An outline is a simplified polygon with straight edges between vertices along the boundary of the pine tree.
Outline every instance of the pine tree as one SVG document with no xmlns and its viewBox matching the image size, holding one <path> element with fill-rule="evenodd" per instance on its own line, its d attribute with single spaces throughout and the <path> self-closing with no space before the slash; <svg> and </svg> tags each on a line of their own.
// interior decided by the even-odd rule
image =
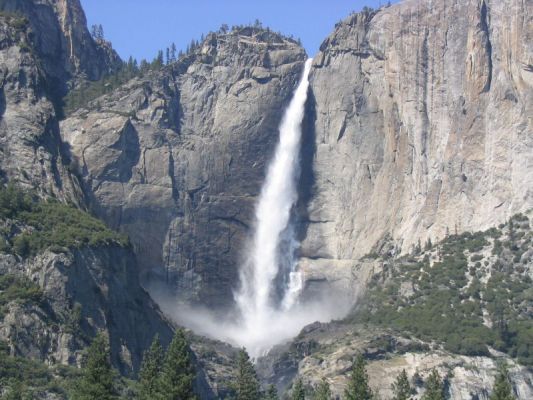
<svg viewBox="0 0 533 400">
<path fill-rule="evenodd" d="M 509 379 L 508 372 L 506 367 L 503 363 L 499 368 L 498 374 L 496 378 L 492 393 L 489 400 L 515 400 L 515 396 L 513 394 L 511 383 Z"/>
<path fill-rule="evenodd" d="M 175 43 L 172 43 L 170 49 L 170 58 L 171 62 L 177 61 L 176 60 L 176 55 L 177 49 Z"/>
<path fill-rule="evenodd" d="M 237 359 L 237 376 L 235 382 L 236 400 L 256 400 L 259 398 L 260 390 L 259 382 L 253 365 L 245 349 L 244 348 L 239 351 Z"/>
<path fill-rule="evenodd" d="M 148 72 L 150 68 L 150 65 L 146 59 L 142 59 L 140 63 L 139 69 L 141 74 Z"/>
<path fill-rule="evenodd" d="M 151 400 L 156 398 L 162 365 L 164 358 L 163 350 L 158 335 L 156 335 L 149 349 L 144 352 L 143 359 L 139 374 L 139 400 Z"/>
<path fill-rule="evenodd" d="M 170 54 L 170 49 L 168 46 L 166 49 L 166 65 L 169 65 L 171 61 Z"/>
<path fill-rule="evenodd" d="M 6 390 L 1 398 L 3 400 L 27 400 L 32 398 L 32 396 L 23 383 L 22 381 L 16 380 L 8 386 Z M 3 388 L 6 389 L 6 387 Z"/>
<path fill-rule="evenodd" d="M 301 379 L 298 379 L 293 386 L 291 394 L 291 400 L 305 400 L 305 392 L 303 384 Z"/>
<path fill-rule="evenodd" d="M 96 25 L 92 25 L 91 30 L 91 36 L 96 40 L 104 40 L 104 33 L 103 26 L 100 24 Z"/>
<path fill-rule="evenodd" d="M 398 376 L 395 381 L 392 385 L 392 390 L 394 395 L 392 400 L 408 400 L 412 399 L 412 389 L 410 385 L 408 377 L 405 370 L 402 371 Z"/>
<path fill-rule="evenodd" d="M 152 62 L 152 68 L 156 69 L 160 69 L 164 64 L 164 55 L 163 50 L 159 50 L 156 57 Z"/>
<path fill-rule="evenodd" d="M 87 350 L 87 358 L 84 367 L 82 377 L 75 389 L 72 398 L 75 400 L 110 400 L 117 399 L 113 381 L 114 375 L 109 358 L 109 348 L 107 340 L 102 334 L 98 334 L 93 341 Z"/>
<path fill-rule="evenodd" d="M 191 361 L 189 345 L 182 329 L 176 331 L 173 339 L 168 348 L 165 356 L 157 386 L 159 396 L 157 398 L 163 400 L 187 400 L 196 398 L 193 391 L 195 373 L 193 365 Z"/>
<path fill-rule="evenodd" d="M 373 397 L 372 391 L 368 384 L 368 377 L 366 371 L 366 363 L 362 355 L 358 355 L 354 363 L 353 363 L 351 375 L 348 387 L 345 391 L 345 400 L 371 400 Z"/>
<path fill-rule="evenodd" d="M 272 385 L 269 385 L 265 394 L 263 397 L 264 400 L 278 400 L 278 394 L 277 389 L 275 385 L 271 384 Z"/>
<path fill-rule="evenodd" d="M 194 52 L 197 47 L 197 42 L 193 39 L 192 39 L 189 46 L 189 50 L 192 54 Z"/>
<path fill-rule="evenodd" d="M 445 400 L 444 391 L 444 386 L 439 374 L 435 369 L 433 369 L 425 383 L 425 391 L 423 397 L 422 395 L 422 400 Z"/>
<path fill-rule="evenodd" d="M 316 400 L 329 400 L 333 397 L 332 396 L 331 390 L 328 382 L 324 379 L 321 379 L 323 380 L 319 383 L 314 392 L 313 399 Z"/>
</svg>

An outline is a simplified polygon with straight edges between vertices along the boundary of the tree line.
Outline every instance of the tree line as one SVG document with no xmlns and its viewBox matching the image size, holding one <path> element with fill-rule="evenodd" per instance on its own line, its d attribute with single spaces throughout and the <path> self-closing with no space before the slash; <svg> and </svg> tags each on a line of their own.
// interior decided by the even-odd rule
<svg viewBox="0 0 533 400">
<path fill-rule="evenodd" d="M 141 77 L 151 71 L 155 71 L 159 70 L 165 66 L 170 65 L 187 56 L 193 55 L 200 47 L 206 37 L 202 34 L 200 40 L 192 39 L 186 47 L 185 51 L 177 49 L 176 43 L 172 43 L 164 49 L 160 49 L 152 59 L 143 58 L 139 60 L 131 56 L 114 72 L 104 76 L 100 79 L 96 81 L 87 81 L 72 90 L 63 98 L 62 107 L 62 117 L 67 116 L 80 108 L 84 107 L 90 102 L 107 93 L 109 93 L 136 77 Z M 221 34 L 227 34 L 232 32 L 241 30 L 248 27 L 258 31 L 262 31 L 271 32 L 268 26 L 264 28 L 262 23 L 257 19 L 254 24 L 244 25 L 235 25 L 230 28 L 227 24 L 222 24 L 216 33 Z M 91 27 L 90 32 L 93 39 L 97 42 L 106 42 L 103 25 L 96 24 Z M 276 34 L 301 45 L 300 38 L 295 38 L 291 35 L 285 36 L 278 32 Z M 98 110 L 100 106 L 97 102 L 96 106 Z"/>
<path fill-rule="evenodd" d="M 127 397 L 142 400 L 197 400 L 194 383 L 196 374 L 188 341 L 182 329 L 178 330 L 165 352 L 157 335 L 144 354 L 138 378 L 135 384 L 135 394 Z M 72 398 L 76 400 L 116 400 L 120 398 L 115 382 L 116 373 L 111 366 L 108 343 L 103 335 L 97 335 L 88 349 L 81 378 L 75 387 Z M 276 400 L 280 398 L 275 385 L 270 385 L 263 391 L 251 359 L 244 348 L 237 353 L 235 374 L 230 384 L 232 400 Z M 358 355 L 353 362 L 347 386 L 344 392 L 343 400 L 379 400 L 379 395 L 371 389 L 366 368 L 366 361 L 362 355 Z M 324 379 L 317 385 L 310 389 L 305 387 L 301 379 L 296 379 L 287 397 L 291 400 L 332 400 L 333 396 L 329 383 Z M 446 379 L 441 378 L 437 370 L 433 369 L 423 383 L 424 391 L 421 400 L 446 400 Z M 499 369 L 491 395 L 489 400 L 511 400 L 515 399 L 506 366 L 502 364 Z M 391 387 L 393 394 L 392 400 L 413 400 L 416 392 L 409 380 L 406 371 L 402 370 Z"/>
</svg>

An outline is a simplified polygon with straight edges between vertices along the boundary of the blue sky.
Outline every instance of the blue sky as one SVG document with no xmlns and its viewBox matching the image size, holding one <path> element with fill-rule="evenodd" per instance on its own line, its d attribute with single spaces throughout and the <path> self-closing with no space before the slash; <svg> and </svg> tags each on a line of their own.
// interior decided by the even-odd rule
<svg viewBox="0 0 533 400">
<path fill-rule="evenodd" d="M 344 18 L 352 11 L 359 11 L 363 6 L 376 7 L 387 2 L 386 0 L 208 0 L 81 0 L 86 13 L 89 27 L 93 24 L 103 24 L 106 39 L 110 40 L 122 58 L 126 59 L 131 55 L 139 59 L 143 58 L 152 59 L 159 49 L 167 48 L 173 41 L 179 49 L 184 49 L 192 39 L 200 39 L 201 34 L 217 30 L 223 22 L 230 26 L 251 23 L 257 19 L 274 30 L 300 37 L 310 57 L 316 53 L 321 43 L 333 29 L 335 23 Z"/>
</svg>

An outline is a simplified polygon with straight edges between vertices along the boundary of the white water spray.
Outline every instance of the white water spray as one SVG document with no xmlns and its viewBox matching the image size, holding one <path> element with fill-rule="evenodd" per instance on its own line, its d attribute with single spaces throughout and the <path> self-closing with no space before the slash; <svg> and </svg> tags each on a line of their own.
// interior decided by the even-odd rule
<svg viewBox="0 0 533 400">
<path fill-rule="evenodd" d="M 275 345 L 296 336 L 304 326 L 316 321 L 326 322 L 345 315 L 351 305 L 338 293 L 332 294 L 326 291 L 314 292 L 312 301 L 298 302 L 302 290 L 303 278 L 297 267 L 296 252 L 299 246 L 291 219 L 291 212 L 298 199 L 297 184 L 300 173 L 299 161 L 303 118 L 309 83 L 308 78 L 312 61 L 308 59 L 300 82 L 286 111 L 279 129 L 280 136 L 277 148 L 268 168 L 267 175 L 256 209 L 256 225 L 248 261 L 242 267 L 240 273 L 240 290 L 234 295 L 240 320 L 229 320 L 204 308 L 181 305 L 176 306 L 174 295 L 166 292 L 164 288 L 152 287 L 149 291 L 165 312 L 179 322 L 199 333 L 246 348 L 252 357 L 256 358 L 264 354 Z"/>
<path fill-rule="evenodd" d="M 308 77 L 312 60 L 306 62 L 302 78 L 286 111 L 280 126 L 280 138 L 274 157 L 271 162 L 256 210 L 256 228 L 254 236 L 251 259 L 241 270 L 241 288 L 236 297 L 238 307 L 243 319 L 243 327 L 248 336 L 249 352 L 254 353 L 265 349 L 259 349 L 268 335 L 272 335 L 272 324 L 279 323 L 279 314 L 288 311 L 294 306 L 302 286 L 302 278 L 296 268 L 294 254 L 298 246 L 293 229 L 290 225 L 291 211 L 298 199 L 297 182 L 299 175 L 299 159 L 302 130 L 302 123 L 309 84 Z M 288 277 L 280 289 L 276 287 L 276 279 L 285 272 Z M 276 289 L 281 293 L 281 301 L 274 299 Z M 283 242 L 284 246 L 282 255 L 279 247 Z M 283 266 L 289 271 L 282 271 Z"/>
</svg>

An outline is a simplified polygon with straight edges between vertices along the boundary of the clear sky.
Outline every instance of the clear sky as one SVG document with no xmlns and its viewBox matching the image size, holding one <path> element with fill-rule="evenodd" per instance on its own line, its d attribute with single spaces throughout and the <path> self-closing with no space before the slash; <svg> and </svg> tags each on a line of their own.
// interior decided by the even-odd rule
<svg viewBox="0 0 533 400">
<path fill-rule="evenodd" d="M 321 43 L 332 31 L 336 22 L 346 17 L 351 11 L 359 11 L 365 6 L 377 8 L 381 4 L 386 4 L 388 0 L 206 0 L 80 0 L 86 12 L 89 27 L 93 24 L 103 24 L 106 39 L 111 41 L 122 58 L 126 59 L 131 55 L 138 59 L 145 58 L 150 60 L 156 55 L 157 50 L 167 48 L 173 41 L 179 49 L 185 49 L 192 39 L 200 39 L 201 34 L 217 30 L 221 24 L 235 25 L 252 23 L 257 19 L 274 30 L 301 39 L 309 55 L 313 56 L 318 50 Z"/>
</svg>

